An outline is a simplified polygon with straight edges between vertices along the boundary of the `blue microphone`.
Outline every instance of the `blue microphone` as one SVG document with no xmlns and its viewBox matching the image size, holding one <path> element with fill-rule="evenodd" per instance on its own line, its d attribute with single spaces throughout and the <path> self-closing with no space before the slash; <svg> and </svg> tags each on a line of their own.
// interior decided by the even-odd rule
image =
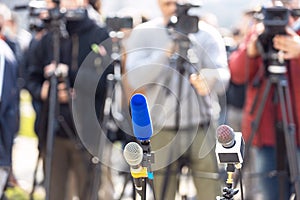
<svg viewBox="0 0 300 200">
<path fill-rule="evenodd" d="M 153 131 L 152 124 L 148 108 L 147 101 L 144 95 L 137 93 L 132 96 L 130 103 L 132 120 L 133 132 L 135 136 L 138 140 L 144 141 L 149 140 L 152 135 Z"/>
</svg>

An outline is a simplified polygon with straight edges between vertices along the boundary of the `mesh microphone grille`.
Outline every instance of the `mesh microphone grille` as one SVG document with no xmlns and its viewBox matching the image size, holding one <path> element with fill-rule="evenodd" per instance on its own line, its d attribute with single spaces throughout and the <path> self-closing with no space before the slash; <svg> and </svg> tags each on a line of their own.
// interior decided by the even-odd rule
<svg viewBox="0 0 300 200">
<path fill-rule="evenodd" d="M 138 144 L 135 142 L 131 142 L 127 144 L 124 149 L 123 154 L 126 161 L 130 166 L 134 166 L 138 165 L 142 162 L 143 156 L 143 151 L 139 144 Z"/>
<path fill-rule="evenodd" d="M 234 143 L 234 133 L 232 128 L 226 125 L 222 125 L 218 127 L 216 131 L 217 135 L 217 138 L 218 142 L 222 144 L 223 145 L 230 145 L 233 141 Z"/>
</svg>

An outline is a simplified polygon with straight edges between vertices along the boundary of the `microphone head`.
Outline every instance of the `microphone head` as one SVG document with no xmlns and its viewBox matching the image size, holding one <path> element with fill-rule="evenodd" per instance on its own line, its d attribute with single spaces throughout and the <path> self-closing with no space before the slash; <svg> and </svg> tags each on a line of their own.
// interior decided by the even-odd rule
<svg viewBox="0 0 300 200">
<path fill-rule="evenodd" d="M 226 125 L 222 125 L 218 127 L 216 131 L 217 138 L 218 142 L 222 144 L 223 146 L 228 148 L 233 146 L 234 144 L 234 138 L 235 136 L 232 128 Z"/>
<path fill-rule="evenodd" d="M 141 146 L 138 143 L 134 142 L 129 142 L 125 147 L 123 153 L 123 155 L 127 163 L 131 166 L 135 166 L 139 165 L 142 161 L 143 157 L 143 150 Z"/>
<path fill-rule="evenodd" d="M 153 131 L 152 125 L 148 108 L 147 101 L 144 95 L 138 93 L 134 95 L 133 95 L 130 102 L 131 114 L 132 118 L 133 132 L 136 138 L 140 140 L 149 140 L 152 135 Z"/>
</svg>

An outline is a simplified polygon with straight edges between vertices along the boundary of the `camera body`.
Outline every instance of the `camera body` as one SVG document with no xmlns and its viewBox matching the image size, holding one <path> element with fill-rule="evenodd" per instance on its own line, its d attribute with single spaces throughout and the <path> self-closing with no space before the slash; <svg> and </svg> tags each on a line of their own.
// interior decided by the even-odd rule
<svg viewBox="0 0 300 200">
<path fill-rule="evenodd" d="M 124 28 L 128 28 L 129 29 L 133 28 L 133 21 L 132 17 L 118 17 L 114 16 L 116 17 L 107 17 L 106 20 L 106 24 L 109 30 L 111 31 L 115 31 L 117 32 Z"/>
<path fill-rule="evenodd" d="M 265 27 L 265 34 L 269 35 L 270 36 L 274 36 L 278 34 L 286 34 L 285 29 L 288 24 L 289 20 L 290 13 L 289 9 L 279 6 L 275 6 L 277 7 L 263 8 L 262 12 L 264 17 L 263 19 L 263 23 Z"/>
<path fill-rule="evenodd" d="M 26 7 L 28 8 L 29 12 L 30 21 L 29 24 L 29 29 L 33 31 L 37 31 L 41 30 L 50 26 L 51 21 L 55 20 L 76 21 L 83 19 L 85 15 L 85 10 L 81 8 L 69 10 L 64 9 L 59 7 L 59 1 L 57 0 L 53 0 L 53 1 L 56 5 L 56 7 L 49 9 L 48 9 L 45 1 L 35 0 L 31 0 Z M 47 17 L 41 17 L 43 13 L 47 13 Z"/>
<path fill-rule="evenodd" d="M 177 2 L 176 6 L 177 4 L 176 14 L 170 18 L 170 20 L 168 24 L 168 28 L 171 28 L 183 34 L 194 33 L 198 32 L 198 24 L 199 20 L 198 16 L 192 16 L 188 14 L 189 9 L 192 8 L 199 7 L 199 5 L 187 4 L 178 4 Z"/>
<path fill-rule="evenodd" d="M 281 6 L 274 6 L 276 7 L 264 8 L 262 9 L 263 19 L 262 21 L 264 25 L 265 29 L 263 33 L 258 37 L 258 43 L 260 52 L 263 58 L 266 69 L 266 75 L 272 74 L 285 73 L 286 69 L 285 61 L 279 57 L 279 52 L 273 46 L 273 39 L 275 35 L 286 35 L 286 28 L 288 24 L 291 13 L 289 9 Z"/>
</svg>

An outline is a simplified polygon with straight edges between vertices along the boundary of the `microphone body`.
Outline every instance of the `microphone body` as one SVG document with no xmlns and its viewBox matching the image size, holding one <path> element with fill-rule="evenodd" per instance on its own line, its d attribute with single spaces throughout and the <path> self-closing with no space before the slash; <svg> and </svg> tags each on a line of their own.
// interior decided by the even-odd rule
<svg viewBox="0 0 300 200">
<path fill-rule="evenodd" d="M 130 104 L 132 120 L 133 131 L 134 135 L 138 140 L 143 141 L 149 140 L 151 138 L 153 131 L 152 124 L 148 108 L 147 101 L 144 95 L 138 93 L 134 95 L 133 95 L 131 99 Z"/>
<path fill-rule="evenodd" d="M 244 149 L 245 144 L 241 132 L 234 132 L 232 128 L 226 125 L 222 125 L 218 127 L 216 131 L 217 135 L 217 142 L 215 151 L 218 162 L 219 163 L 223 163 L 232 164 L 243 163 Z"/>
<path fill-rule="evenodd" d="M 141 191 L 142 189 L 144 179 L 143 181 L 143 179 L 148 177 L 147 168 L 142 166 L 141 164 L 143 159 L 143 150 L 141 146 L 137 143 L 135 142 L 131 142 L 127 144 L 124 149 L 123 154 L 126 161 L 130 166 L 130 171 L 134 181 L 135 186 L 137 191 Z"/>
</svg>

